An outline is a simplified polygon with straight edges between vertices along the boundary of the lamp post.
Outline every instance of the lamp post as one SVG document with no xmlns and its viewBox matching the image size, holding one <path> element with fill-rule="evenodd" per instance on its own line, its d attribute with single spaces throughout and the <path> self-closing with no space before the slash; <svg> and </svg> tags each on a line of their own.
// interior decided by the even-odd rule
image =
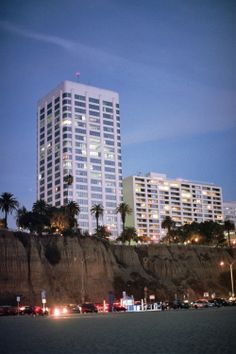
<svg viewBox="0 0 236 354">
<path fill-rule="evenodd" d="M 231 285 L 231 295 L 233 299 L 235 296 L 234 290 L 234 286 L 233 271 L 233 265 L 235 261 L 231 263 L 228 263 L 230 269 Z M 221 266 L 223 267 L 225 263 L 222 260 L 220 263 L 220 267 Z"/>
</svg>

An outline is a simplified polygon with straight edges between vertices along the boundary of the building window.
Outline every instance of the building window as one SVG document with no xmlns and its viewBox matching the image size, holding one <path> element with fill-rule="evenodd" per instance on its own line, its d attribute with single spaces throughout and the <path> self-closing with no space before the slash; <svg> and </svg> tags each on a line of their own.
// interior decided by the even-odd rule
<svg viewBox="0 0 236 354">
<path fill-rule="evenodd" d="M 76 102 L 74 103 L 76 107 L 77 106 L 82 107 L 86 107 L 86 106 L 85 102 L 74 101 Z"/>
<path fill-rule="evenodd" d="M 71 100 L 65 99 L 63 99 L 62 104 L 64 105 L 68 104 L 71 105 Z"/>
<path fill-rule="evenodd" d="M 113 126 L 113 122 L 112 121 L 108 121 L 104 120 L 103 122 L 105 126 L 106 125 Z M 104 127 L 104 129 L 105 129 L 105 128 Z"/>
<path fill-rule="evenodd" d="M 74 108 L 75 112 L 83 114 L 86 114 L 86 110 L 85 109 L 77 108 L 75 106 L 75 110 Z"/>
<path fill-rule="evenodd" d="M 90 131 L 90 135 L 93 136 L 95 136 L 100 137 L 100 133 L 98 132 Z"/>
<path fill-rule="evenodd" d="M 99 112 L 100 108 L 98 105 L 89 104 L 89 109 L 94 110 L 98 110 Z"/>
<path fill-rule="evenodd" d="M 113 107 L 113 103 L 112 102 L 104 101 L 103 100 L 103 104 L 104 106 Z"/>
<path fill-rule="evenodd" d="M 99 104 L 99 99 L 91 98 L 90 96 L 89 101 L 89 102 Z"/>
<path fill-rule="evenodd" d="M 114 120 L 113 119 L 113 115 L 109 114 L 103 113 L 103 118 L 110 119 Z"/>
<path fill-rule="evenodd" d="M 96 111 L 93 111 L 89 110 L 89 115 L 94 116 L 95 116 L 99 117 L 100 115 L 100 113 Z"/>
<path fill-rule="evenodd" d="M 70 98 L 71 97 L 71 93 L 66 92 L 64 93 L 63 93 L 62 97 L 64 98 L 69 97 Z"/>
<path fill-rule="evenodd" d="M 79 95 L 75 94 L 74 97 L 74 98 L 79 100 L 84 101 L 86 100 L 86 97 L 84 96 Z"/>
<path fill-rule="evenodd" d="M 109 113 L 113 113 L 113 109 L 111 108 L 109 108 L 103 107 L 103 112 Z"/>
</svg>

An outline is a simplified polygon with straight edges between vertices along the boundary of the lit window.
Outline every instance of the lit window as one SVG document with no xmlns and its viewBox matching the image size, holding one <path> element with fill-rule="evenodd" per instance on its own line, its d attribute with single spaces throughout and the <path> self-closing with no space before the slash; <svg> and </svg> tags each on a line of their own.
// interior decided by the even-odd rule
<svg viewBox="0 0 236 354">
<path fill-rule="evenodd" d="M 64 121 L 63 119 L 62 125 L 71 125 L 72 124 L 71 120 L 65 119 Z"/>
</svg>

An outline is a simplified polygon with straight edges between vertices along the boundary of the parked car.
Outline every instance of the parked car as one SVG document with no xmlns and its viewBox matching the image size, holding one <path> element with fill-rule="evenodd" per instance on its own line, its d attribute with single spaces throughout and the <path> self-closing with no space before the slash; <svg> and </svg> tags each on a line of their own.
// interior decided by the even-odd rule
<svg viewBox="0 0 236 354">
<path fill-rule="evenodd" d="M 108 312 L 109 310 L 109 304 L 107 303 L 105 303 L 105 307 L 104 308 L 104 304 L 100 303 L 96 303 L 93 305 L 95 305 L 99 313 L 100 312 Z"/>
<path fill-rule="evenodd" d="M 193 307 L 197 309 L 201 308 L 205 308 L 210 307 L 210 304 L 207 299 L 199 299 L 197 300 L 192 302 L 191 306 L 192 304 L 192 308 Z"/>
<path fill-rule="evenodd" d="M 113 306 L 113 311 L 116 312 L 124 312 L 128 310 L 125 308 L 125 307 L 118 303 L 114 303 Z"/>
<path fill-rule="evenodd" d="M 222 305 L 215 299 L 210 299 L 209 301 L 208 299 L 209 306 L 212 307 L 221 307 Z"/>
<path fill-rule="evenodd" d="M 189 304 L 188 301 L 175 300 L 173 301 L 172 301 L 168 303 L 168 307 L 174 309 L 187 309 L 189 308 Z"/>
<path fill-rule="evenodd" d="M 40 306 L 32 306 L 27 305 L 23 306 L 20 306 L 19 309 L 19 314 L 22 315 L 44 315 L 48 314 L 48 311 L 44 311 L 42 307 Z"/>
<path fill-rule="evenodd" d="M 229 306 L 229 302 L 223 298 L 215 298 L 214 301 L 216 301 L 219 305 L 220 306 Z"/>
<path fill-rule="evenodd" d="M 79 313 L 80 313 L 80 310 L 79 305 L 74 304 L 70 304 L 66 306 L 66 307 L 68 311 L 68 313 L 74 314 Z"/>
<path fill-rule="evenodd" d="M 0 316 L 18 315 L 16 314 L 18 314 L 18 310 L 17 307 L 9 305 L 2 305 L 4 306 L 0 306 Z"/>
<path fill-rule="evenodd" d="M 71 311 L 68 307 L 67 305 L 57 305 L 59 306 L 52 307 L 50 311 L 50 314 L 56 317 L 67 315 L 70 313 L 71 313 Z"/>
<path fill-rule="evenodd" d="M 85 303 L 79 306 L 79 308 L 81 313 L 97 313 L 98 311 L 97 306 L 96 308 L 95 304 L 91 303 Z"/>
<path fill-rule="evenodd" d="M 19 309 L 19 314 L 22 315 L 27 315 L 25 314 L 29 315 L 33 315 L 34 314 L 34 310 L 32 306 L 25 305 L 27 306 L 20 306 Z"/>
<path fill-rule="evenodd" d="M 182 301 L 180 304 L 180 308 L 183 309 L 189 309 L 189 302 L 186 300 Z"/>
</svg>

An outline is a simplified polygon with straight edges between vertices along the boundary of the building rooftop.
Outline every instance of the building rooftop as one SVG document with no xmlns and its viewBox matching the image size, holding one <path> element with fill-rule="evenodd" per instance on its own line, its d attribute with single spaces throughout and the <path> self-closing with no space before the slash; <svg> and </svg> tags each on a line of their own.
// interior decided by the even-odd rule
<svg viewBox="0 0 236 354">
<path fill-rule="evenodd" d="M 162 173 L 152 172 L 150 172 L 146 174 L 142 174 L 134 175 L 134 177 L 141 178 L 151 178 L 161 180 L 177 181 L 181 183 L 194 184 L 203 185 L 207 185 L 219 187 L 214 183 L 210 182 L 199 181 L 183 179 L 184 178 L 167 178 L 167 175 Z"/>
</svg>

